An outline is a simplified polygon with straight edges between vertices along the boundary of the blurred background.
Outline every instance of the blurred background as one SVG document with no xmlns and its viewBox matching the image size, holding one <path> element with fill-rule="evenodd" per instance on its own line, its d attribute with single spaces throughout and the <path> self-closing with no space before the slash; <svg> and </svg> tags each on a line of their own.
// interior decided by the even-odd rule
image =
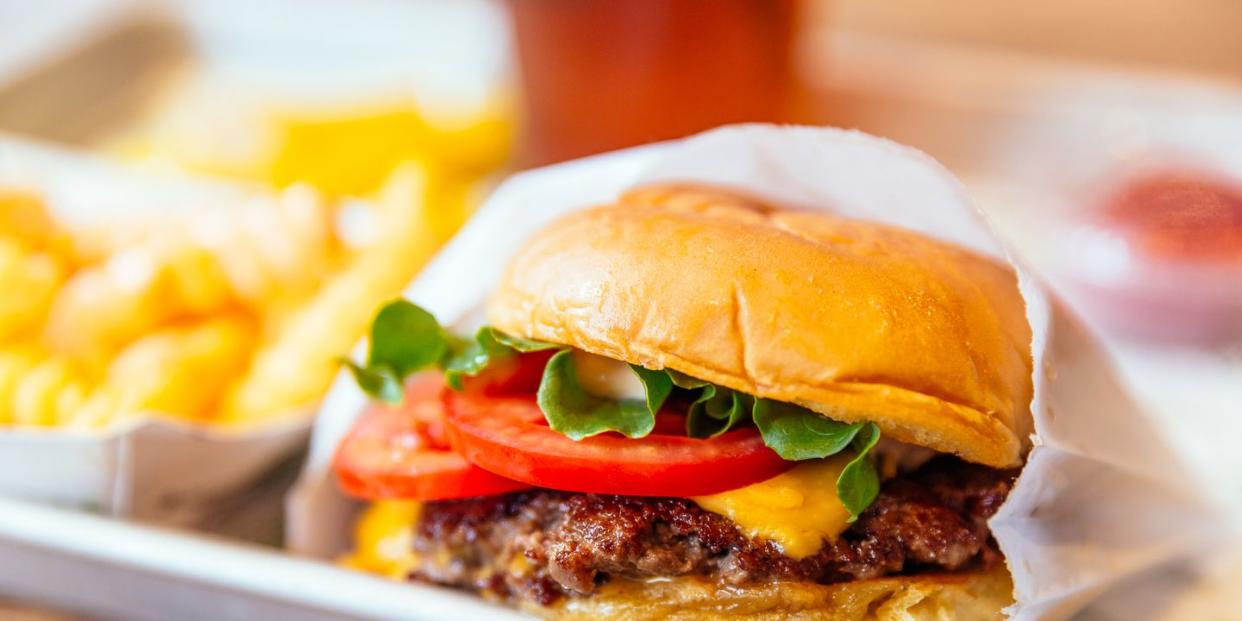
<svg viewBox="0 0 1242 621">
<path fill-rule="evenodd" d="M 0 286 L 7 292 L 0 304 L 0 452 L 30 449 L 30 430 L 104 439 L 155 419 L 173 425 L 172 444 L 227 429 L 225 444 L 265 434 L 264 456 L 225 479 L 171 492 L 157 480 L 115 504 L 72 488 L 63 504 L 278 544 L 279 495 L 292 478 L 309 417 L 380 302 L 397 295 L 500 181 L 515 171 L 746 121 L 824 124 L 860 129 L 923 149 L 954 171 L 1019 255 L 1100 332 L 1126 380 L 1207 488 L 1242 513 L 1242 310 L 1242 4 L 1234 0 L 1103 0 L 1030 3 L 824 0 L 0 0 Z M 210 487 L 210 504 L 186 509 L 187 499 Z"/>
</svg>

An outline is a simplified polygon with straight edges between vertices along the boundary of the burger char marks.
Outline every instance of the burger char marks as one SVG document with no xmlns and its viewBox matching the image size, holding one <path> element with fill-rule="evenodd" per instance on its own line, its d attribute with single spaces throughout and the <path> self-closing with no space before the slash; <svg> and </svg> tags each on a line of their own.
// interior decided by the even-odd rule
<svg viewBox="0 0 1242 621">
<path fill-rule="evenodd" d="M 535 490 L 496 497 L 426 504 L 413 543 L 424 562 L 414 578 L 485 592 L 503 598 L 526 598 L 546 605 L 565 595 L 585 595 L 610 578 L 645 578 L 703 575 L 734 586 L 771 579 L 830 583 L 914 572 L 989 567 L 1001 559 L 985 523 L 1008 495 L 1017 472 L 996 470 L 940 456 L 915 472 L 886 482 L 877 501 L 835 542 L 825 544 L 818 553 L 802 559 L 786 557 L 775 544 L 743 535 L 728 518 L 703 510 L 690 500 L 597 495 Z"/>
</svg>

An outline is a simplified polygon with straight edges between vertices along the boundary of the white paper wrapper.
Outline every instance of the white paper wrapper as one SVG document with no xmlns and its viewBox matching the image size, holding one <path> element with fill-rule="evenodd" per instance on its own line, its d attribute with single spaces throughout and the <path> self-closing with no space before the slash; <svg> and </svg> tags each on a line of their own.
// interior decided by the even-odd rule
<svg viewBox="0 0 1242 621">
<path fill-rule="evenodd" d="M 1219 515 L 1162 442 L 1159 431 L 1122 390 L 1096 342 L 1019 266 L 1020 278 L 1033 330 L 1035 443 L 1022 477 L 991 525 L 1014 575 L 1017 604 L 1010 612 L 1015 620 L 1063 619 L 1121 579 L 1196 550 L 1220 534 Z M 828 129 L 749 125 L 724 128 L 679 141 L 634 149 L 520 174 L 503 185 L 473 220 L 409 288 L 406 295 L 447 323 L 462 320 L 486 298 L 510 257 L 531 233 L 566 211 L 609 202 L 623 189 L 655 181 L 694 181 L 729 186 L 786 204 L 826 209 L 847 216 L 886 222 L 923 232 L 998 257 L 1006 251 L 971 204 L 958 182 L 933 160 L 920 152 L 860 133 Z M 353 505 L 335 491 L 328 467 L 332 451 L 365 400 L 347 378 L 339 379 L 317 420 L 309 463 L 290 501 L 289 544 L 297 551 L 325 557 L 347 548 Z"/>
<path fill-rule="evenodd" d="M 256 429 L 224 429 L 170 419 L 147 418 L 109 428 L 101 432 L 0 428 L 0 494 L 166 524 L 191 525 L 206 516 L 215 501 L 242 487 L 297 449 L 309 434 L 310 416 L 290 414 L 282 422 Z M 130 217 L 145 212 L 166 212 L 243 200 L 258 190 L 229 184 L 190 180 L 183 177 L 135 172 L 112 164 L 0 136 L 0 185 L 31 189 L 42 195 L 55 215 L 69 224 Z"/>
</svg>

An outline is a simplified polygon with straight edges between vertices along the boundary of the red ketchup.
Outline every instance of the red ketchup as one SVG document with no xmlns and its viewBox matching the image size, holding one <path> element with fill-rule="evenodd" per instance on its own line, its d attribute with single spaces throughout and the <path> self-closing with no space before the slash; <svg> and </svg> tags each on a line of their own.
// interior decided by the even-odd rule
<svg viewBox="0 0 1242 621">
<path fill-rule="evenodd" d="M 1091 247 L 1082 249 L 1083 264 L 1076 271 L 1082 300 L 1099 320 L 1121 332 L 1162 340 L 1209 344 L 1242 334 L 1242 185 L 1208 173 L 1168 170 L 1135 176 L 1108 192 L 1086 222 Z"/>
<path fill-rule="evenodd" d="M 1200 263 L 1242 263 L 1242 188 L 1224 181 L 1190 173 L 1159 173 L 1135 179 L 1115 192 L 1105 204 L 1102 216 L 1132 241 L 1132 248 L 1154 260 Z"/>
</svg>

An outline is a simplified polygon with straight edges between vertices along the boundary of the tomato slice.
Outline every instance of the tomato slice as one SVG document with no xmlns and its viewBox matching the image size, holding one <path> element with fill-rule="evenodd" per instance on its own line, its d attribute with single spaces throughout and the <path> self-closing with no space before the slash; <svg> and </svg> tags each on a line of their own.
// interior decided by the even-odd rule
<svg viewBox="0 0 1242 621">
<path fill-rule="evenodd" d="M 628 495 L 684 497 L 711 494 L 735 489 L 776 476 L 792 466 L 765 445 L 755 428 L 736 429 L 713 439 L 692 439 L 679 432 L 685 425 L 659 425 L 657 431 L 642 439 L 630 439 L 614 434 L 602 434 L 575 442 L 550 428 L 532 396 L 496 396 L 470 391 L 462 392 L 444 391 L 446 429 L 454 448 L 473 464 L 504 477 L 532 485 L 567 491 Z"/>
<path fill-rule="evenodd" d="M 530 486 L 499 476 L 473 465 L 449 447 L 444 434 L 444 413 L 440 394 L 445 389 L 442 377 L 434 372 L 416 375 L 407 386 L 406 400 L 400 408 L 375 405 L 361 416 L 339 447 L 334 459 L 334 467 L 340 487 L 347 494 L 368 500 L 403 499 L 429 501 L 492 495 L 526 488 Z"/>
<path fill-rule="evenodd" d="M 535 394 L 541 382 L 543 373 L 548 361 L 555 352 L 548 350 L 492 359 L 485 372 L 475 377 L 464 377 L 462 383 L 464 391 L 494 395 Z"/>
</svg>

